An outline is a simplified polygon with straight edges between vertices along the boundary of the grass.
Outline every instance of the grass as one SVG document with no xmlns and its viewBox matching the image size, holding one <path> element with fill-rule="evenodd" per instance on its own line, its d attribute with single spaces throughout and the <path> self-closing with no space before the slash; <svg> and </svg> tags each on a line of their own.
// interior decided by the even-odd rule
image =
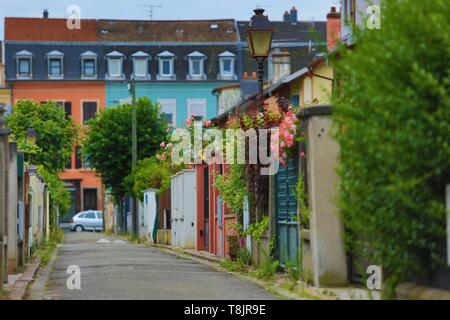
<svg viewBox="0 0 450 320">
<path fill-rule="evenodd" d="M 60 229 L 56 229 L 56 230 L 52 232 L 48 240 L 44 241 L 44 243 L 38 248 L 34 251 L 33 256 L 35 257 L 39 257 L 41 260 L 41 265 L 43 266 L 47 265 L 50 260 L 54 250 L 55 249 L 57 244 L 64 242 L 64 236 L 65 238 L 64 232 Z"/>
</svg>

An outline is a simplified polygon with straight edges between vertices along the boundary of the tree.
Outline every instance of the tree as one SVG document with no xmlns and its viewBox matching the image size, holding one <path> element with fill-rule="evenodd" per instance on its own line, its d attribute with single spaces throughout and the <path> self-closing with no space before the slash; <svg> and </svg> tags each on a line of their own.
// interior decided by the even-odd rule
<svg viewBox="0 0 450 320">
<path fill-rule="evenodd" d="M 60 172 L 64 170 L 66 163 L 70 160 L 73 144 L 78 140 L 78 128 L 71 118 L 66 118 L 64 110 L 52 102 L 41 104 L 26 100 L 22 100 L 14 105 L 13 111 L 7 118 L 7 125 L 11 130 L 13 138 L 18 144 L 19 149 L 25 152 L 26 160 L 29 161 L 31 155 L 33 164 L 41 165 L 47 170 L 53 173 Z M 36 132 L 36 141 L 34 146 L 27 144 L 26 137 L 29 126 L 32 126 Z"/>
<path fill-rule="evenodd" d="M 163 192 L 167 190 L 170 186 L 170 177 L 174 173 L 168 165 L 164 162 L 160 161 L 153 157 L 140 160 L 135 170 L 126 178 L 126 184 L 130 186 L 128 187 L 138 199 L 143 200 L 143 195 L 142 191 L 146 189 L 151 188 L 158 189 L 158 192 Z"/>
<path fill-rule="evenodd" d="M 126 195 L 129 190 L 125 182 L 125 178 L 131 173 L 132 163 L 132 137 L 131 133 L 132 125 L 132 105 L 123 105 L 117 107 L 106 109 L 88 123 L 90 127 L 87 138 L 83 143 L 83 151 L 84 155 L 89 161 L 91 165 L 100 175 L 104 184 L 111 189 L 117 203 Z M 159 114 L 159 108 L 146 98 L 140 98 L 136 104 L 137 128 L 137 159 L 140 160 L 154 155 L 158 149 L 161 142 L 165 138 L 167 126 L 165 119 Z"/>
<path fill-rule="evenodd" d="M 383 265 L 387 279 L 387 297 L 392 297 L 393 290 L 398 283 L 413 278 L 427 277 L 444 262 L 445 242 L 445 223 L 446 215 L 444 194 L 445 184 L 450 182 L 450 98 L 449 94 L 450 76 L 450 30 L 448 1 L 442 0 L 427 1 L 394 0 L 383 2 L 381 30 L 355 30 L 355 46 L 351 49 L 340 50 L 335 64 L 336 72 L 342 80 L 342 90 L 334 96 L 336 131 L 336 136 L 341 145 L 340 184 L 340 206 L 343 219 L 350 233 L 349 244 L 354 250 L 363 252 L 370 263 Z"/>
</svg>

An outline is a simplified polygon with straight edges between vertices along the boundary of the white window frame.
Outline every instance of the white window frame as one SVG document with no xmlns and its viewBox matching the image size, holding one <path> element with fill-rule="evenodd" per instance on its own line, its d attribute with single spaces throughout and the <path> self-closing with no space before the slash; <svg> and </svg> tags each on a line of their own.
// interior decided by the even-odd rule
<svg viewBox="0 0 450 320">
<path fill-rule="evenodd" d="M 107 72 L 106 79 L 109 80 L 124 80 L 125 78 L 123 65 L 125 56 L 119 52 L 115 51 L 112 52 L 106 55 L 107 59 Z M 119 73 L 116 75 L 111 74 L 111 62 L 118 60 L 119 62 Z"/>
<path fill-rule="evenodd" d="M 204 70 L 205 70 L 204 65 L 207 58 L 206 55 L 203 54 L 197 51 L 195 51 L 191 53 L 186 57 L 188 61 L 188 71 L 187 80 L 205 80 L 208 78 L 207 77 Z M 201 71 L 197 74 L 193 74 L 194 66 L 193 68 L 194 62 L 199 62 L 199 71 Z"/>
<path fill-rule="evenodd" d="M 162 109 L 163 106 L 167 107 L 171 107 L 173 112 L 172 113 L 172 123 L 168 125 L 173 128 L 177 127 L 176 126 L 176 99 L 157 99 L 157 103 L 159 104 Z M 159 111 L 162 113 L 162 110 Z"/>
<path fill-rule="evenodd" d="M 81 78 L 84 79 L 97 79 L 98 70 L 97 65 L 97 54 L 96 54 L 93 52 L 87 51 L 81 55 Z M 85 64 L 86 60 L 93 60 L 94 62 L 94 75 L 92 76 L 87 76 L 85 73 Z"/>
<path fill-rule="evenodd" d="M 187 102 L 188 110 L 187 114 L 189 118 L 190 117 L 192 116 L 191 108 L 193 104 L 203 104 L 203 120 L 206 120 L 206 116 L 207 100 L 205 99 L 188 99 Z M 197 114 L 196 116 L 198 116 Z"/>
<path fill-rule="evenodd" d="M 175 55 L 169 51 L 165 51 L 157 55 L 158 63 L 158 71 L 157 80 L 176 80 L 176 77 L 174 67 Z M 165 61 L 169 61 L 170 70 L 170 74 L 163 74 L 163 62 Z"/>
<path fill-rule="evenodd" d="M 219 69 L 218 80 L 237 80 L 236 71 L 235 72 L 236 57 L 233 53 L 226 51 L 219 55 Z M 226 61 L 230 61 L 230 68 L 231 68 L 230 72 L 225 72 L 224 67 L 224 62 Z"/>
<path fill-rule="evenodd" d="M 26 79 L 26 80 L 34 78 L 33 77 L 33 55 L 32 53 L 25 50 L 24 50 L 15 54 L 16 64 L 16 78 L 22 80 Z M 28 60 L 29 66 L 29 74 L 26 76 L 21 76 L 19 70 L 19 61 L 23 59 Z"/>
<path fill-rule="evenodd" d="M 136 80 L 151 80 L 151 76 L 149 72 L 149 60 L 152 60 L 151 59 L 150 55 L 144 52 L 140 51 L 138 51 L 132 55 L 132 73 L 131 77 Z M 136 74 L 136 62 L 139 60 L 144 60 L 145 66 L 145 74 L 141 75 Z"/>
<path fill-rule="evenodd" d="M 46 54 L 47 63 L 47 67 L 48 79 L 53 79 L 51 80 L 59 79 L 63 79 L 64 77 L 64 54 L 58 51 L 53 51 L 51 52 Z M 59 60 L 60 62 L 60 74 L 58 75 L 52 75 L 50 70 L 51 66 L 50 61 L 53 60 Z"/>
</svg>

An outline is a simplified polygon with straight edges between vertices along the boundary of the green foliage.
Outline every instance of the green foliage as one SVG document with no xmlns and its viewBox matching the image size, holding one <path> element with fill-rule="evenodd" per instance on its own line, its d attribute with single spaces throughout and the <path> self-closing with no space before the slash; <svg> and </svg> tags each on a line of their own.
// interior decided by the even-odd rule
<svg viewBox="0 0 450 320">
<path fill-rule="evenodd" d="M 130 187 L 135 196 L 142 200 L 143 200 L 143 195 L 142 191 L 151 188 L 158 189 L 158 192 L 162 192 L 166 190 L 170 187 L 170 178 L 173 173 L 164 162 L 158 161 L 156 158 L 152 157 L 141 160 L 138 164 L 136 168 L 131 175 L 126 178 L 126 182 Z"/>
<path fill-rule="evenodd" d="M 104 184 L 111 189 L 116 201 L 120 201 L 128 191 L 125 178 L 131 174 L 132 160 L 132 105 L 124 105 L 106 109 L 88 123 L 90 127 L 89 134 L 83 145 L 83 152 L 90 162 L 92 167 L 100 174 Z M 159 114 L 158 106 L 154 105 L 146 98 L 141 98 L 136 102 L 137 134 L 137 159 L 140 160 L 150 157 L 156 153 L 159 148 L 159 145 L 166 135 L 167 124 L 163 117 Z"/>
<path fill-rule="evenodd" d="M 40 262 L 41 266 L 45 266 L 50 260 L 54 250 L 55 249 L 57 244 L 64 242 L 64 236 L 65 238 L 64 232 L 60 229 L 55 229 L 51 234 L 50 238 L 44 242 L 41 246 L 34 251 L 33 256 L 38 257 L 42 260 Z"/>
<path fill-rule="evenodd" d="M 274 260 L 267 250 L 261 248 L 261 251 L 264 257 L 262 261 L 255 272 L 255 276 L 260 279 L 266 280 L 270 280 L 273 276 L 273 275 L 276 271 L 279 265 L 279 261 L 278 260 Z"/>
<path fill-rule="evenodd" d="M 257 242 L 260 242 L 261 240 L 262 235 L 268 230 L 270 221 L 268 216 L 264 216 L 260 222 L 257 222 L 249 225 L 249 227 L 243 232 L 243 236 L 250 235 L 253 237 L 251 238 Z"/>
<path fill-rule="evenodd" d="M 307 196 L 306 191 L 304 185 L 304 180 L 302 176 L 300 176 L 297 183 L 296 187 L 297 199 L 299 213 L 299 217 L 300 221 L 299 221 L 301 228 L 305 229 L 309 229 L 309 209 L 307 203 Z"/>
<path fill-rule="evenodd" d="M 351 250 L 363 252 L 370 264 L 379 264 L 384 266 L 388 289 L 387 297 L 391 297 L 395 286 L 400 282 L 430 272 L 444 260 L 445 228 L 444 187 L 450 180 L 450 90 L 450 21 L 450 7 L 446 0 L 423 1 L 394 0 L 383 2 L 381 30 L 355 30 L 355 48 L 340 50 L 338 60 L 335 64 L 337 74 L 342 81 L 341 90 L 334 96 L 336 136 L 341 146 L 340 181 L 340 206 L 344 221 L 350 232 L 349 246 Z"/>
<path fill-rule="evenodd" d="M 229 172 L 221 175 L 218 174 L 214 176 L 214 186 L 221 194 L 223 199 L 227 206 L 231 211 L 239 216 L 243 213 L 243 209 L 244 201 L 245 197 L 249 195 L 247 190 L 246 183 L 245 166 L 240 164 L 230 164 L 229 167 Z"/>
<path fill-rule="evenodd" d="M 237 261 L 239 261 L 243 264 L 247 266 L 250 265 L 251 261 L 251 254 L 247 248 L 246 247 L 242 247 L 237 250 Z"/>
<path fill-rule="evenodd" d="M 65 187 L 63 181 L 55 174 L 47 170 L 43 166 L 39 166 L 39 174 L 43 177 L 44 181 L 47 185 L 49 191 L 50 203 L 50 225 L 53 231 L 56 227 L 56 211 L 58 207 L 61 214 L 62 214 L 68 211 L 71 205 L 71 197 L 69 191 Z"/>
<path fill-rule="evenodd" d="M 26 157 L 26 161 L 29 161 L 31 155 L 33 164 L 41 165 L 47 170 L 51 172 L 58 172 L 63 171 L 71 156 L 73 143 L 77 141 L 79 134 L 79 130 L 77 126 L 71 118 L 66 119 L 64 110 L 52 102 L 41 104 L 26 100 L 21 100 L 14 105 L 12 113 L 6 118 L 8 126 L 11 130 L 13 138 L 17 143 L 20 150 L 24 151 Z M 30 125 L 36 130 L 36 141 L 35 145 L 30 145 L 26 140 L 27 129 Z"/>
</svg>

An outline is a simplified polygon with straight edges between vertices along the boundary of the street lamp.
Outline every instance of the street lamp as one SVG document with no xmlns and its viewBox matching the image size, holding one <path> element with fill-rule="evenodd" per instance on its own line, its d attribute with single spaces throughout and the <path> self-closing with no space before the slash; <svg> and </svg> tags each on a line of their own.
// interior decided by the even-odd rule
<svg viewBox="0 0 450 320">
<path fill-rule="evenodd" d="M 27 130 L 26 137 L 27 142 L 30 144 L 34 144 L 36 140 L 36 132 L 34 128 L 30 125 Z"/>
<path fill-rule="evenodd" d="M 269 56 L 274 29 L 267 16 L 263 14 L 265 10 L 261 8 L 254 9 L 255 14 L 250 20 L 248 29 L 245 32 L 249 49 L 252 56 L 257 62 L 258 66 L 258 71 L 259 93 L 260 111 L 264 111 L 263 104 L 263 92 L 264 70 L 264 61 Z"/>
</svg>

